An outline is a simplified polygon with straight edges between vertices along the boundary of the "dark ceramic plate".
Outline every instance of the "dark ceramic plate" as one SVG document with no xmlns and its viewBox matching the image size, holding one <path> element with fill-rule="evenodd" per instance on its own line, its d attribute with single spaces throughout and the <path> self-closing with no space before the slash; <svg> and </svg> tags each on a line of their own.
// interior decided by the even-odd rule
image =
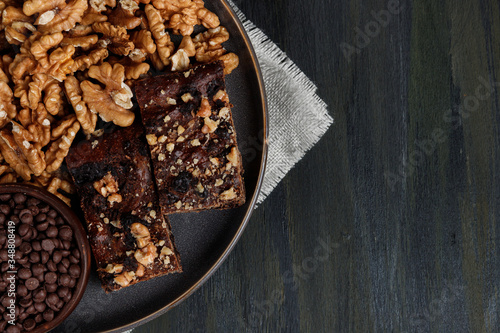
<svg viewBox="0 0 500 333">
<path fill-rule="evenodd" d="M 219 266 L 229 254 L 240 236 L 250 217 L 260 188 L 266 159 L 267 131 L 266 105 L 263 84 L 256 58 L 249 40 L 235 14 L 224 0 L 205 0 L 206 6 L 218 15 L 222 25 L 227 28 L 231 36 L 225 47 L 239 56 L 240 66 L 226 78 L 227 90 L 231 101 L 234 105 L 233 112 L 238 141 L 243 158 L 247 196 L 247 203 L 241 208 L 171 215 L 170 218 L 177 248 L 180 253 L 184 272 L 158 278 L 135 285 L 113 293 L 107 294 L 102 290 L 93 266 L 87 289 L 77 308 L 54 332 L 76 333 L 81 332 L 117 332 L 137 326 L 162 314 L 176 305 L 200 287 Z"/>
</svg>

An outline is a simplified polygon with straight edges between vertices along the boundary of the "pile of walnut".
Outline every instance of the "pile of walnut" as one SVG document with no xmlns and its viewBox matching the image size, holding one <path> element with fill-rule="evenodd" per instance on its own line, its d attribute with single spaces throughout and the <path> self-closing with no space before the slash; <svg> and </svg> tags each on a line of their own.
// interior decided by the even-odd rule
<svg viewBox="0 0 500 333">
<path fill-rule="evenodd" d="M 62 193 L 73 193 L 72 184 L 65 179 L 61 166 L 78 131 L 90 134 L 96 131 L 97 117 L 120 126 L 130 126 L 134 120 L 131 86 L 135 79 L 149 75 L 153 67 L 160 71 L 182 71 L 189 68 L 191 59 L 199 64 L 219 60 L 224 61 L 226 75 L 239 65 L 236 54 L 226 52 L 222 45 L 229 37 L 227 30 L 220 25 L 218 17 L 204 7 L 204 0 L 72 0 L 68 2 L 64 0 L 0 0 L 0 184 L 21 181 L 45 187 L 69 204 L 69 199 Z M 207 30 L 191 38 L 195 25 L 203 25 Z M 172 41 L 170 35 L 182 35 L 182 40 L 177 47 Z"/>
</svg>

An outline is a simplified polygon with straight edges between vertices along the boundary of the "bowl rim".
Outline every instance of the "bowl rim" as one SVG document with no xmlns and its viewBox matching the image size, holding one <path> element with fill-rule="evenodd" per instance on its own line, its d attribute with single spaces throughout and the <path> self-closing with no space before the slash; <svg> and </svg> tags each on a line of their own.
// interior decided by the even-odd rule
<svg viewBox="0 0 500 333">
<path fill-rule="evenodd" d="M 80 219 L 68 205 L 55 195 L 40 187 L 29 184 L 21 184 L 14 183 L 10 184 L 0 184 L 0 194 L 14 193 L 22 193 L 40 200 L 46 203 L 58 212 L 58 213 L 72 229 L 75 241 L 80 252 L 81 275 L 75 287 L 75 291 L 70 301 L 66 303 L 63 307 L 57 314 L 52 321 L 43 324 L 30 331 L 36 333 L 48 332 L 62 323 L 74 310 L 82 298 L 89 280 L 90 274 L 91 264 L 90 245 L 87 238 L 87 234 L 82 224 Z"/>
</svg>

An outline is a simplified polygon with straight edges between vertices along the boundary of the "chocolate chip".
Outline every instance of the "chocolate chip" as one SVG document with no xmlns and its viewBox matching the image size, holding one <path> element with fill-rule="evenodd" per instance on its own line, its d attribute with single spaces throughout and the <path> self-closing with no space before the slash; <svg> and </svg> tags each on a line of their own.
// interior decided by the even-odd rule
<svg viewBox="0 0 500 333">
<path fill-rule="evenodd" d="M 31 235 L 32 234 L 27 234 L 31 231 L 31 227 L 27 224 L 22 224 L 19 226 L 18 233 L 19 231 L 19 236 L 23 237 L 27 235 L 29 235 L 26 237 L 30 237 Z"/>
<path fill-rule="evenodd" d="M 15 193 L 13 196 L 13 198 L 16 204 L 23 204 L 26 200 L 27 199 L 25 195 L 21 193 Z"/>
<path fill-rule="evenodd" d="M 46 306 L 45 302 L 35 302 L 34 305 L 34 307 L 37 312 L 41 312 L 45 311 L 46 307 Z"/>
<path fill-rule="evenodd" d="M 62 274 L 59 278 L 59 284 L 62 286 L 68 287 L 71 283 L 71 279 L 70 275 L 66 274 Z"/>
<path fill-rule="evenodd" d="M 62 260 L 63 256 L 62 252 L 58 250 L 57 250 L 53 252 L 52 258 L 53 262 L 57 264 Z"/>
<path fill-rule="evenodd" d="M 71 247 L 71 242 L 67 240 L 62 240 L 63 247 L 65 250 L 69 250 Z"/>
<path fill-rule="evenodd" d="M 30 319 L 25 320 L 23 323 L 23 327 L 26 331 L 30 331 L 34 329 L 36 325 L 36 324 L 35 320 L 30 318 Z"/>
<path fill-rule="evenodd" d="M 55 219 L 51 218 L 52 217 L 47 217 L 46 221 L 52 226 L 55 226 L 56 224 L 56 223 Z"/>
<path fill-rule="evenodd" d="M 74 264 L 75 264 L 79 263 L 79 259 L 78 259 L 72 255 L 69 256 L 69 261 Z"/>
<path fill-rule="evenodd" d="M 19 250 L 25 255 L 29 254 L 32 250 L 32 248 L 31 244 L 27 242 L 24 242 L 20 245 Z"/>
<path fill-rule="evenodd" d="M 43 319 L 47 321 L 49 321 L 53 320 L 54 316 L 54 311 L 50 309 L 48 309 L 43 312 Z"/>
<path fill-rule="evenodd" d="M 9 201 L 11 199 L 12 195 L 8 193 L 3 193 L 5 194 L 0 194 L 0 201 Z"/>
<path fill-rule="evenodd" d="M 70 289 L 67 287 L 60 287 L 57 289 L 57 293 L 59 297 L 64 298 L 69 292 L 70 294 Z"/>
<path fill-rule="evenodd" d="M 57 266 L 57 270 L 62 274 L 64 274 L 68 273 L 68 268 L 67 268 L 61 263 L 60 262 Z"/>
<path fill-rule="evenodd" d="M 56 282 L 57 280 L 57 274 L 53 272 L 47 272 L 45 275 L 45 282 L 49 284 L 52 284 Z"/>
<path fill-rule="evenodd" d="M 41 257 L 41 262 L 44 264 L 46 264 L 50 257 L 49 253 L 45 251 L 41 251 L 40 253 Z"/>
<path fill-rule="evenodd" d="M 49 228 L 49 223 L 47 221 L 43 221 L 45 222 L 42 222 L 36 225 L 36 229 L 39 231 L 43 231 L 47 230 L 48 226 Z"/>
<path fill-rule="evenodd" d="M 53 293 L 50 293 L 47 297 L 47 302 L 49 306 L 52 305 L 56 305 L 59 301 L 60 300 L 57 294 Z"/>
<path fill-rule="evenodd" d="M 6 308 L 11 305 L 11 301 L 16 299 L 8 297 L 3 297 L 1 302 L 2 306 Z"/>
<path fill-rule="evenodd" d="M 69 270 L 69 275 L 74 278 L 78 278 L 80 276 L 81 272 L 80 266 L 76 265 L 77 264 L 73 264 L 69 267 L 68 272 Z"/>
<path fill-rule="evenodd" d="M 30 209 L 32 213 L 33 216 L 35 216 L 39 214 L 39 208 L 35 205 L 32 205 L 28 206 L 28 209 Z"/>
<path fill-rule="evenodd" d="M 23 297 L 27 296 L 28 294 L 28 290 L 26 286 L 22 284 L 19 284 L 17 288 L 17 292 L 18 296 Z"/>
<path fill-rule="evenodd" d="M 32 305 L 33 304 L 33 300 L 29 298 L 27 299 L 28 298 L 24 298 L 19 301 L 19 305 L 24 308 L 26 308 Z"/>
<path fill-rule="evenodd" d="M 59 232 L 57 227 L 55 226 L 49 226 L 46 231 L 46 235 L 50 238 L 54 238 L 57 237 L 58 233 Z"/>
<path fill-rule="evenodd" d="M 45 266 L 39 263 L 37 264 L 33 264 L 31 268 L 34 275 L 39 275 L 44 273 L 45 267 Z"/>
<path fill-rule="evenodd" d="M 37 312 L 34 306 L 34 305 L 29 306 L 31 307 L 26 308 L 25 313 L 32 314 L 36 313 Z"/>
<path fill-rule="evenodd" d="M 8 255 L 8 251 L 7 249 L 3 249 L 1 250 L 0 251 L 0 258 L 1 260 L 6 262 L 6 260 L 7 262 L 9 258 Z"/>
<path fill-rule="evenodd" d="M 10 205 L 2 204 L 0 206 L 0 212 L 4 214 L 5 215 L 9 215 L 11 210 L 12 209 L 8 206 Z"/>
<path fill-rule="evenodd" d="M 51 260 L 49 260 L 46 265 L 47 265 L 47 267 L 50 271 L 55 272 L 59 269 L 58 268 L 56 264 Z"/>
<path fill-rule="evenodd" d="M 68 226 L 61 226 L 59 230 L 59 235 L 62 240 L 66 240 L 70 241 L 72 238 L 73 237 L 73 233 L 72 229 Z"/>
<path fill-rule="evenodd" d="M 57 291 L 58 287 L 59 286 L 55 283 L 51 284 L 45 284 L 45 288 L 47 292 L 52 293 Z"/>
<path fill-rule="evenodd" d="M 32 245 L 33 250 L 37 251 L 41 251 L 42 247 L 41 249 L 41 243 L 38 241 L 34 241 L 33 240 Z"/>
<path fill-rule="evenodd" d="M 56 218 L 58 214 L 54 209 L 50 209 L 47 214 L 47 216 L 48 216 L 55 219 Z"/>
<path fill-rule="evenodd" d="M 42 213 L 40 213 L 35 217 L 35 221 L 39 223 L 43 222 L 45 221 L 47 217 L 46 214 Z"/>
<path fill-rule="evenodd" d="M 18 275 L 21 279 L 25 280 L 29 279 L 32 275 L 32 271 L 30 269 L 24 268 L 22 268 L 18 270 Z"/>
<path fill-rule="evenodd" d="M 41 245 L 42 245 L 42 249 L 49 252 L 50 253 L 55 247 L 54 242 L 50 239 L 43 239 Z"/>
<path fill-rule="evenodd" d="M 39 287 L 40 281 L 39 283 L 38 279 L 32 277 L 28 279 L 27 279 L 25 283 L 26 288 L 29 290 L 34 290 Z"/>
<path fill-rule="evenodd" d="M 39 289 L 35 291 L 33 295 L 33 300 L 36 302 L 43 302 L 45 300 L 46 296 L 46 291 L 43 289 Z"/>
<path fill-rule="evenodd" d="M 70 259 L 66 258 L 63 258 L 61 261 L 61 263 L 65 266 L 63 267 L 69 268 L 69 267 L 71 263 Z"/>
<path fill-rule="evenodd" d="M 5 332 L 8 333 L 19 333 L 22 331 L 16 326 L 11 325 L 8 327 L 7 328 Z"/>
<path fill-rule="evenodd" d="M 21 323 L 22 322 L 30 315 L 24 312 L 21 312 L 18 317 L 18 319 Z M 24 310 L 24 308 L 21 308 L 21 310 Z"/>
<path fill-rule="evenodd" d="M 33 222 L 33 214 L 31 210 L 29 209 L 24 209 L 20 211 L 19 216 L 20 219 L 22 223 L 29 224 L 31 225 Z"/>
<path fill-rule="evenodd" d="M 37 252 L 31 252 L 29 255 L 29 261 L 32 263 L 36 263 L 40 261 L 40 254 Z"/>
</svg>

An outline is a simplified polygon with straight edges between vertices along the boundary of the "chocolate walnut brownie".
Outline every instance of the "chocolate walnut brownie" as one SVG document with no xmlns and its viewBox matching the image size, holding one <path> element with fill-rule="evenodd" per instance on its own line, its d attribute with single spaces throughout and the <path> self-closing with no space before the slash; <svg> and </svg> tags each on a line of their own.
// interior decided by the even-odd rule
<svg viewBox="0 0 500 333">
<path fill-rule="evenodd" d="M 210 64 L 202 65 L 181 73 L 172 73 L 141 80 L 134 86 L 140 109 L 149 147 L 161 205 L 164 214 L 218 208 L 231 208 L 245 203 L 245 191 L 242 176 L 243 171 L 240 151 L 237 147 L 236 136 L 228 96 L 225 90 L 223 62 L 218 61 Z"/>
<path fill-rule="evenodd" d="M 168 220 L 160 211 L 150 166 L 150 159 L 141 124 L 137 123 L 129 127 L 117 129 L 110 133 L 105 133 L 100 136 L 94 136 L 72 147 L 66 159 L 67 164 L 81 199 L 81 205 L 87 222 L 89 238 L 98 268 L 98 273 L 105 291 L 115 290 L 168 273 L 181 271 L 180 259 L 174 245 Z"/>
</svg>

